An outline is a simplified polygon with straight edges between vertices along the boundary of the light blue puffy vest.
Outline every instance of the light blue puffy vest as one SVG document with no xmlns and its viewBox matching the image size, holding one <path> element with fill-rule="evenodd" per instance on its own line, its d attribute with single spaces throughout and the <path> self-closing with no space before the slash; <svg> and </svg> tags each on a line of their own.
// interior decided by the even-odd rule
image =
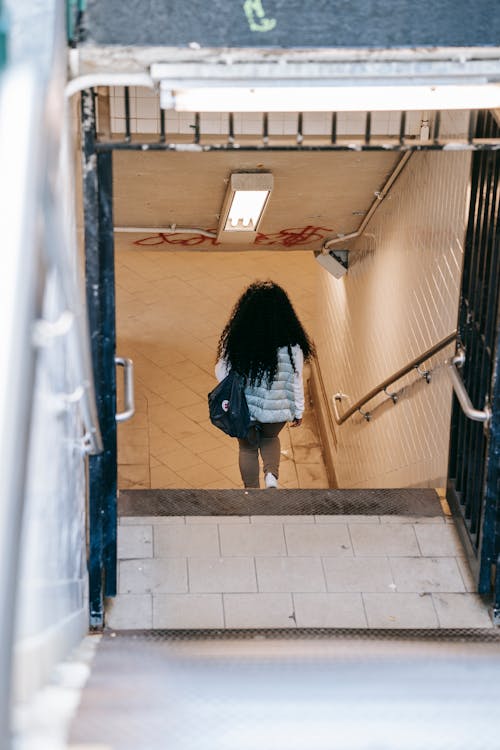
<svg viewBox="0 0 500 750">
<path fill-rule="evenodd" d="M 251 419 L 264 423 L 275 423 L 291 421 L 295 418 L 294 371 L 287 347 L 281 347 L 278 351 L 278 370 L 275 378 L 270 388 L 266 387 L 266 380 L 260 386 L 246 386 L 245 391 L 250 413 Z"/>
</svg>

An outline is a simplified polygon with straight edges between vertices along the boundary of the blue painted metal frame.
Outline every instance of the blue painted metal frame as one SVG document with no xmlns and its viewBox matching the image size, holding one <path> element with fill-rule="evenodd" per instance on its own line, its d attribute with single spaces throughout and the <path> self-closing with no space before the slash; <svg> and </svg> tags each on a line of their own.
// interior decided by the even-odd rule
<svg viewBox="0 0 500 750">
<path fill-rule="evenodd" d="M 115 329 L 115 296 L 112 200 L 112 154 L 97 154 L 95 148 L 95 97 L 93 91 L 83 91 L 82 96 L 82 133 L 86 284 L 97 406 L 104 447 L 103 454 L 89 457 L 89 548 L 90 626 L 98 629 L 104 625 L 104 596 L 116 595 L 117 466 L 116 412 Z"/>
<path fill-rule="evenodd" d="M 466 419 L 455 397 L 453 406 L 447 498 L 459 523 L 458 527 L 468 553 L 470 563 L 476 578 L 479 594 L 494 594 L 493 607 L 496 619 L 500 619 L 500 304 L 500 226 L 499 222 L 500 200 L 500 154 L 496 151 L 474 153 L 472 157 L 471 192 L 460 300 L 458 331 L 459 341 L 466 351 L 466 360 L 462 374 L 463 381 L 474 405 L 481 410 L 489 402 L 493 415 L 486 431 L 481 423 Z M 481 112 L 478 118 L 476 137 L 499 137 L 500 129 L 490 113 Z"/>
</svg>

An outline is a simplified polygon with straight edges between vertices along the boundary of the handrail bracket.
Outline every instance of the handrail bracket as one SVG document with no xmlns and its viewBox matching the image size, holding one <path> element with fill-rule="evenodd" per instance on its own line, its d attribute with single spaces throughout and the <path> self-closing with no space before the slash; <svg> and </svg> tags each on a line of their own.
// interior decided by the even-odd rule
<svg viewBox="0 0 500 750">
<path fill-rule="evenodd" d="M 447 371 L 451 381 L 455 394 L 464 413 L 469 419 L 483 423 L 485 432 L 488 430 L 492 415 L 492 411 L 487 398 L 483 410 L 479 410 L 474 407 L 461 377 L 458 368 L 462 368 L 466 360 L 466 353 L 464 348 L 459 346 L 455 355 L 448 363 Z"/>
<path fill-rule="evenodd" d="M 399 399 L 399 394 L 393 391 L 389 391 L 388 388 L 410 372 L 415 369 L 418 373 L 420 377 L 425 378 L 427 384 L 431 382 L 432 371 L 425 369 L 421 369 L 421 365 L 432 358 L 433 356 L 456 340 L 457 332 L 454 331 L 429 349 L 414 359 L 370 391 L 366 395 L 351 406 L 340 416 L 338 411 L 337 403 L 348 397 L 341 392 L 335 393 L 332 398 L 332 402 L 335 420 L 338 425 L 341 425 L 354 414 L 358 412 L 364 417 L 366 421 L 370 421 L 372 414 L 368 411 L 363 411 L 362 407 L 369 402 L 380 393 L 384 392 L 396 405 Z M 458 365 L 459 361 L 456 356 L 454 363 Z"/>
</svg>

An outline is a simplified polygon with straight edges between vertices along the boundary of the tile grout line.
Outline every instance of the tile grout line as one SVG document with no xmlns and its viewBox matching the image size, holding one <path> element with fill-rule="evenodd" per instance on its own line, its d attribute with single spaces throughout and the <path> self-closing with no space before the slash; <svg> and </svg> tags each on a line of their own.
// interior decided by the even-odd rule
<svg viewBox="0 0 500 750">
<path fill-rule="evenodd" d="M 352 555 L 354 559 L 358 556 L 356 554 L 352 536 L 351 533 L 350 524 L 346 522 L 346 526 L 351 546 L 352 550 Z"/>
<path fill-rule="evenodd" d="M 223 629 L 227 629 L 227 621 L 225 609 L 225 594 L 224 592 L 220 592 L 223 621 Z"/>
<path fill-rule="evenodd" d="M 189 564 L 189 559 L 186 555 L 185 561 L 186 567 L 187 592 L 185 593 L 189 594 L 192 593 L 190 587 L 190 583 Z"/>
<path fill-rule="evenodd" d="M 218 522 L 216 525 L 217 529 L 218 545 L 219 555 L 221 559 L 223 557 L 222 552 L 222 547 L 220 529 L 220 525 Z"/>
<path fill-rule="evenodd" d="M 427 557 L 423 554 L 421 545 L 420 544 L 417 533 L 416 532 L 416 524 L 410 524 L 412 528 L 414 536 L 416 540 L 418 549 L 420 553 L 420 558 L 424 558 Z"/>
<path fill-rule="evenodd" d="M 435 592 L 430 592 L 431 601 L 434 613 L 435 613 L 437 624 L 438 629 L 441 629 L 442 627 L 438 612 L 435 604 L 434 597 L 434 593 L 437 593 Z"/>
<path fill-rule="evenodd" d="M 325 558 L 322 556 L 320 556 L 320 561 L 323 574 L 323 576 L 325 584 L 325 592 L 327 593 L 331 593 L 328 586 L 328 581 L 326 573 L 325 564 Z"/>
<path fill-rule="evenodd" d="M 295 598 L 295 592 L 289 592 L 291 598 L 292 604 L 292 614 L 291 619 L 293 620 L 295 629 L 296 628 L 298 628 L 297 618 L 297 614 Z"/>
<path fill-rule="evenodd" d="M 459 559 L 463 559 L 468 568 L 468 562 L 466 558 L 460 558 L 455 555 L 453 558 L 455 562 L 455 564 L 459 572 L 460 577 L 464 586 L 464 592 L 469 593 L 467 581 L 465 579 L 465 574 L 462 569 L 462 567 L 458 562 Z"/>
<path fill-rule="evenodd" d="M 265 593 L 260 591 L 259 584 L 257 568 L 256 561 L 256 557 L 255 555 L 252 557 L 253 561 L 254 573 L 255 577 L 256 587 L 256 593 Z"/>
<path fill-rule="evenodd" d="M 285 557 L 290 557 L 289 553 L 286 535 L 285 523 L 280 524 L 282 528 L 282 532 L 285 544 Z"/>
<path fill-rule="evenodd" d="M 366 607 L 366 604 L 364 596 L 364 592 L 360 592 L 361 600 L 364 614 L 365 618 L 366 624 L 367 629 L 370 629 L 368 614 Z"/>
</svg>

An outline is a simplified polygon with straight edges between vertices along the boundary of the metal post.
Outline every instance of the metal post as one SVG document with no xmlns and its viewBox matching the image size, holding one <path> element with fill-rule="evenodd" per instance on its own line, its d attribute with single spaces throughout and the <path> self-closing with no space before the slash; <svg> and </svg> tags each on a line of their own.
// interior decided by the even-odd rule
<svg viewBox="0 0 500 750">
<path fill-rule="evenodd" d="M 489 427 L 489 441 L 486 471 L 486 482 L 484 504 L 483 536 L 491 538 L 491 552 L 492 562 L 495 566 L 495 574 L 493 584 L 493 616 L 496 624 L 500 624 L 500 300 L 497 308 L 495 345 L 493 353 L 493 366 L 491 396 L 491 408 L 492 416 Z"/>
<path fill-rule="evenodd" d="M 95 149 L 95 99 L 92 91 L 83 91 L 82 96 L 82 121 L 83 183 L 85 226 L 86 284 L 94 375 L 98 412 L 105 452 L 89 458 L 89 529 L 90 543 L 89 556 L 90 626 L 100 628 L 104 623 L 104 595 L 114 595 L 116 591 L 116 496 L 117 492 L 116 465 L 116 383 L 114 357 L 115 353 L 114 253 L 113 237 L 111 153 L 97 155 Z"/>
<path fill-rule="evenodd" d="M 99 196 L 99 247 L 101 314 L 101 370 L 98 383 L 98 407 L 103 432 L 104 452 L 100 457 L 99 483 L 102 501 L 103 523 L 103 536 L 104 590 L 105 596 L 114 596 L 116 592 L 117 490 L 117 438 L 116 415 L 116 379 L 115 356 L 116 347 L 115 316 L 114 238 L 112 204 L 112 152 L 98 154 L 97 159 L 98 192 Z"/>
</svg>

